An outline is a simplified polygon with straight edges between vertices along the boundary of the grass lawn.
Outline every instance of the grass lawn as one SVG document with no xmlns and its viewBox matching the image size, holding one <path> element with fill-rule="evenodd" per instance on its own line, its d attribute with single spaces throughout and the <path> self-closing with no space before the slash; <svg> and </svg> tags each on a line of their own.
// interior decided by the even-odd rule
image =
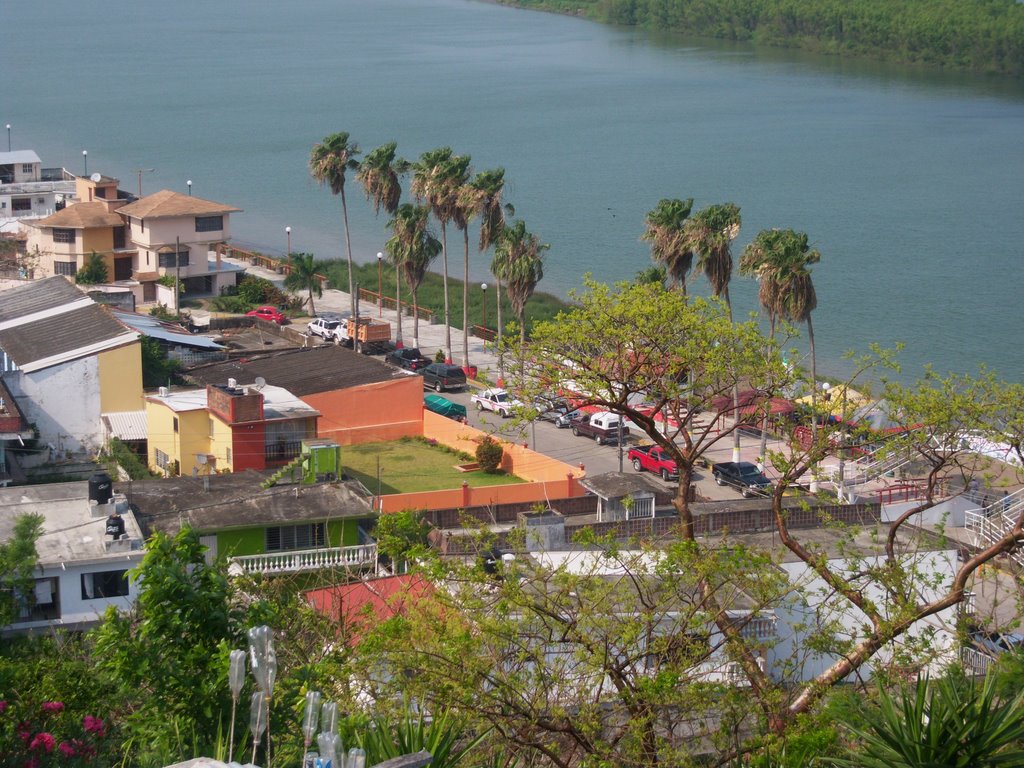
<svg viewBox="0 0 1024 768">
<path fill-rule="evenodd" d="M 467 463 L 472 460 L 463 460 L 441 448 L 428 445 L 423 441 L 403 441 L 372 443 L 342 447 L 342 463 L 346 473 L 363 483 L 371 493 L 377 494 L 377 461 L 380 457 L 380 494 L 388 494 L 453 489 L 460 488 L 464 480 L 472 487 L 522 483 L 521 478 L 503 474 L 488 474 L 478 471 L 462 473 L 453 468 L 456 464 Z"/>
</svg>

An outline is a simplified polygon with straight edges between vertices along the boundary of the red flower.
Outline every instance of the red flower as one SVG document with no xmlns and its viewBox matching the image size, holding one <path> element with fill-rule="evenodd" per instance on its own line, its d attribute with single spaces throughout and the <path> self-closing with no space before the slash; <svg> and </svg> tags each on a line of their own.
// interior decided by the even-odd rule
<svg viewBox="0 0 1024 768">
<path fill-rule="evenodd" d="M 88 733 L 93 733 L 99 736 L 103 736 L 105 733 L 105 724 L 102 719 L 87 714 L 83 719 L 83 728 Z"/>
<path fill-rule="evenodd" d="M 23 722 L 18 725 L 18 735 L 26 746 L 31 739 L 32 735 L 30 730 L 30 726 L 28 722 Z"/>
<path fill-rule="evenodd" d="M 0 713 L 2 713 L 6 711 L 8 705 L 6 701 L 4 701 L 0 700 Z"/>
<path fill-rule="evenodd" d="M 52 734 L 45 732 L 39 732 L 32 740 L 29 746 L 29 750 L 43 749 L 47 755 L 52 752 L 55 746 L 56 741 Z"/>
<path fill-rule="evenodd" d="M 69 758 L 74 757 L 76 753 L 75 747 L 66 742 L 62 742 L 58 747 L 63 756 Z"/>
<path fill-rule="evenodd" d="M 42 711 L 48 713 L 58 713 L 64 711 L 64 704 L 61 702 L 44 702 L 41 706 Z"/>
</svg>

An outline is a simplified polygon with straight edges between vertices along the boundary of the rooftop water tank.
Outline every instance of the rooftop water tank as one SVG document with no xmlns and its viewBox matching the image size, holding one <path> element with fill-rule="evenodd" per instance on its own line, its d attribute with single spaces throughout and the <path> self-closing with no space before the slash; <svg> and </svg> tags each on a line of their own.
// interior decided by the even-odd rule
<svg viewBox="0 0 1024 768">
<path fill-rule="evenodd" d="M 99 504 L 105 504 L 113 497 L 112 480 L 108 473 L 100 472 L 92 475 L 88 481 L 88 497 L 90 501 L 95 501 Z"/>
</svg>

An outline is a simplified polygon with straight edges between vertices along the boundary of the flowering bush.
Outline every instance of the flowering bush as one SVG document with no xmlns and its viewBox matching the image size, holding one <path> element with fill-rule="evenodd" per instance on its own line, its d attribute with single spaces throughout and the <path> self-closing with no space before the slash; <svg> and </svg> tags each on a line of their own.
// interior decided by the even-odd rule
<svg viewBox="0 0 1024 768">
<path fill-rule="evenodd" d="M 33 706 L 24 702 L 0 701 L 0 766 L 14 768 L 34 768 L 82 766 L 99 764 L 107 733 L 107 722 L 90 714 L 81 718 L 66 710 L 64 702 L 48 701 Z"/>
</svg>

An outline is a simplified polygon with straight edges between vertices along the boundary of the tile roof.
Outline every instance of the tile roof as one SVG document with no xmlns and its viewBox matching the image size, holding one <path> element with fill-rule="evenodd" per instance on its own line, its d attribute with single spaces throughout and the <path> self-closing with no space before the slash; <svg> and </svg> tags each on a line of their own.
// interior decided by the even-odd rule
<svg viewBox="0 0 1024 768">
<path fill-rule="evenodd" d="M 283 387 L 299 397 L 401 378 L 408 375 L 375 359 L 340 346 L 322 345 L 315 347 L 294 350 L 263 356 L 245 358 L 193 368 L 185 374 L 186 378 L 200 384 L 224 384 L 230 377 L 242 384 L 253 383 L 257 377 L 263 377 L 268 384 Z"/>
<path fill-rule="evenodd" d="M 18 286 L 0 294 L 0 347 L 22 371 L 28 373 L 89 356 L 130 343 L 138 339 L 140 335 L 119 322 L 105 309 L 94 302 L 62 277 L 56 276 Z"/>
<path fill-rule="evenodd" d="M 51 215 L 32 223 L 37 227 L 54 227 L 80 229 L 102 227 L 117 227 L 125 225 L 124 219 L 116 213 L 110 212 L 105 202 L 82 202 L 71 205 Z"/>
<path fill-rule="evenodd" d="M 119 209 L 119 213 L 136 218 L 159 218 L 195 215 L 209 215 L 242 211 L 239 208 L 182 194 L 169 190 L 163 190 L 144 197 Z"/>
</svg>

